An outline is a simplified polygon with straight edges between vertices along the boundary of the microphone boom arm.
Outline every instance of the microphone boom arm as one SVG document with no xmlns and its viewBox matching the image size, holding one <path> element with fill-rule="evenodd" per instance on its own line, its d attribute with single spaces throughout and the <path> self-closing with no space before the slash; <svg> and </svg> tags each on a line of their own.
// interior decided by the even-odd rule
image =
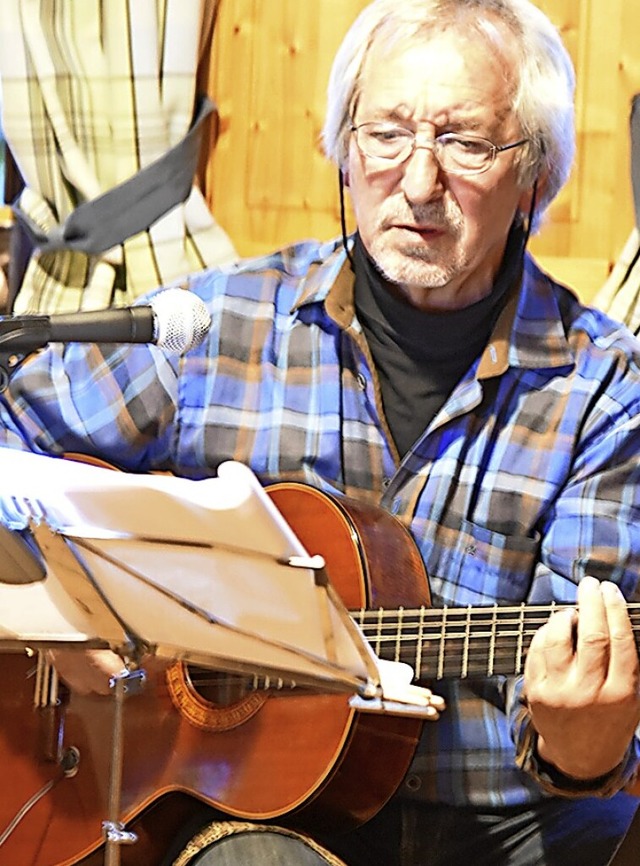
<svg viewBox="0 0 640 866">
<path fill-rule="evenodd" d="M 104 317 L 104 310 L 55 315 L 53 319 L 46 315 L 32 315 L 0 317 L 0 392 L 5 390 L 12 375 L 28 355 L 52 342 L 76 341 L 102 343 L 126 341 L 137 343 L 152 342 L 154 338 L 153 313 L 150 307 L 140 307 L 118 308 L 117 313 L 122 319 L 119 332 L 115 335 L 111 332 L 112 322 Z"/>
<path fill-rule="evenodd" d="M 211 326 L 211 317 L 202 300 L 194 294 L 182 288 L 170 288 L 159 292 L 148 304 L 52 315 L 29 315 L 0 317 L 0 393 L 6 389 L 11 375 L 29 354 L 53 342 L 78 342 L 100 344 L 153 344 L 168 352 L 183 353 L 200 344 Z"/>
</svg>

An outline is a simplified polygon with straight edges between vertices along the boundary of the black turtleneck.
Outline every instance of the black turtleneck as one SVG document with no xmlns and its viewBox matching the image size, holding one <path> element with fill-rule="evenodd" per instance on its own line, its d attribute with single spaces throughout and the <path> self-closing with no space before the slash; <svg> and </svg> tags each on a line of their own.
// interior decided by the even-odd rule
<svg viewBox="0 0 640 866">
<path fill-rule="evenodd" d="M 507 292 L 521 263 L 523 239 L 521 230 L 514 230 L 511 234 L 503 263 L 492 291 L 488 296 L 463 309 L 448 312 L 430 313 L 414 308 L 391 293 L 357 235 L 354 250 L 356 313 L 361 323 L 378 373 L 385 414 L 400 455 L 404 455 L 425 430 L 456 384 L 483 350 L 506 299 Z"/>
</svg>

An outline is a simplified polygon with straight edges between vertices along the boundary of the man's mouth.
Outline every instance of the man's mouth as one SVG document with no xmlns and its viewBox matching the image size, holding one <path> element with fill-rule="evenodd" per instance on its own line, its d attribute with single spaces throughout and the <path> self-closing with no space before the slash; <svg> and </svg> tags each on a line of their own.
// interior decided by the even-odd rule
<svg viewBox="0 0 640 866">
<path fill-rule="evenodd" d="M 420 225 L 397 223 L 391 227 L 395 229 L 410 234 L 415 237 L 419 237 L 425 240 L 430 240 L 442 236 L 445 232 L 445 228 L 442 226 L 428 225 Z"/>
</svg>

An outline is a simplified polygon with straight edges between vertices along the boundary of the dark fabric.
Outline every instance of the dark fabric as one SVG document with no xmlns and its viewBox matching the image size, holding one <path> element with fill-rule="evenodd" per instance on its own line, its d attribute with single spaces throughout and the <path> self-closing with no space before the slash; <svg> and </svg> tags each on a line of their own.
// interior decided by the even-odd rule
<svg viewBox="0 0 640 866">
<path fill-rule="evenodd" d="M 637 807 L 637 798 L 621 795 L 612 800 L 589 798 L 578 800 L 549 799 L 528 809 L 505 808 L 488 811 L 407 802 L 396 798 L 366 825 L 348 834 L 312 833 L 314 839 L 350 866 L 500 866 L 608 866 L 631 822 Z M 192 861 L 194 866 L 244 866 L 250 862 L 266 866 L 305 866 L 324 862 L 299 843 L 275 834 L 256 833 L 250 840 L 235 836 L 214 844 Z M 221 820 L 220 814 L 210 813 L 209 820 Z M 171 866 L 172 860 L 168 858 L 162 866 Z"/>
<path fill-rule="evenodd" d="M 206 95 L 199 100 L 193 123 L 187 135 L 161 157 L 127 180 L 92 201 L 81 203 L 62 224 L 47 233 L 15 204 L 14 213 L 34 248 L 46 253 L 64 249 L 96 255 L 121 244 L 127 239 L 147 229 L 167 212 L 188 198 L 193 184 L 199 157 L 203 122 L 216 107 Z"/>
<path fill-rule="evenodd" d="M 522 265 L 523 233 L 519 227 L 512 232 L 504 262 L 491 295 L 466 308 L 444 313 L 428 313 L 409 306 L 391 293 L 357 235 L 354 247 L 355 301 L 358 318 L 363 328 L 379 377 L 385 414 L 398 451 L 402 457 L 424 432 L 460 379 L 486 346 L 498 315 L 503 307 L 509 288 Z"/>
<path fill-rule="evenodd" d="M 635 814 L 633 821 L 620 847 L 617 851 L 615 856 L 611 862 L 611 866 L 637 866 L 640 862 L 640 809 L 638 809 Z"/>
<path fill-rule="evenodd" d="M 505 866 L 607 866 L 629 826 L 638 802 L 636 798 L 620 795 L 615 801 L 590 798 L 579 800 L 549 799 L 529 808 L 506 808 L 491 810 L 476 810 L 395 800 L 368 824 L 342 839 L 319 839 L 322 843 L 352 866 Z"/>
</svg>

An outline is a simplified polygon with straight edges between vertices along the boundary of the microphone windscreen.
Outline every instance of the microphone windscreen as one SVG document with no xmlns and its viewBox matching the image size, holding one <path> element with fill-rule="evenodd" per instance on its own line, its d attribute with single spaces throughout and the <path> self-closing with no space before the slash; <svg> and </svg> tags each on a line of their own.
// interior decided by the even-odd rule
<svg viewBox="0 0 640 866">
<path fill-rule="evenodd" d="M 211 317 L 204 303 L 197 295 L 186 289 L 174 288 L 164 290 L 152 299 L 151 304 L 154 314 L 154 344 L 173 352 L 183 353 L 200 344 L 208 332 L 211 325 Z"/>
</svg>

